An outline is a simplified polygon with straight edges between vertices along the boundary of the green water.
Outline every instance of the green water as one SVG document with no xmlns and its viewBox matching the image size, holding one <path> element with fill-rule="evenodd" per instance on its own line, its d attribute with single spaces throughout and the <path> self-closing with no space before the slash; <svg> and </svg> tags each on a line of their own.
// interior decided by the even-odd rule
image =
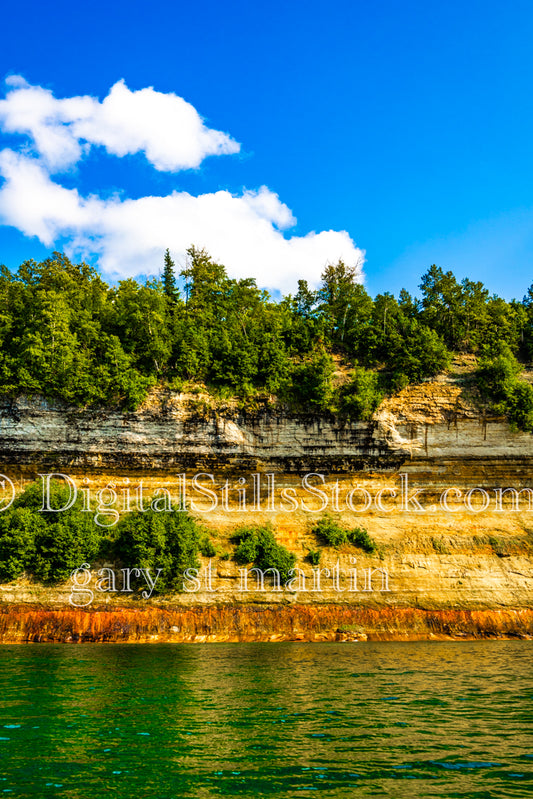
<svg viewBox="0 0 533 799">
<path fill-rule="evenodd" d="M 126 645 L 25 645 L 0 647 L 0 796 L 112 797 L 204 797 L 343 796 L 438 797 L 516 797 L 533 795 L 533 714 L 532 645 L 527 642 L 466 642 L 458 643 Z"/>
</svg>

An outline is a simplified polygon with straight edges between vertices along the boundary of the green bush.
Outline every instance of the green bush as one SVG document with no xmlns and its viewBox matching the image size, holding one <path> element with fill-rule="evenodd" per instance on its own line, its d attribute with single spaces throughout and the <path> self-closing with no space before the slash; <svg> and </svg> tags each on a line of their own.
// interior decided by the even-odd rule
<svg viewBox="0 0 533 799">
<path fill-rule="evenodd" d="M 513 428 L 525 431 L 533 432 L 533 387 L 528 383 L 520 379 L 521 366 L 506 343 L 500 342 L 496 350 L 484 355 L 480 360 L 477 376 L 479 386 L 482 392 L 493 401 L 493 408 L 495 412 L 507 415 L 510 423 Z"/>
<path fill-rule="evenodd" d="M 320 550 L 309 550 L 306 557 L 306 561 L 315 567 L 319 565 L 321 558 L 321 554 Z"/>
<path fill-rule="evenodd" d="M 31 571 L 35 559 L 36 551 L 35 539 L 45 523 L 41 516 L 28 508 L 19 507 L 6 510 L 0 516 L 0 582 L 7 582 L 17 579 L 22 573 Z"/>
<path fill-rule="evenodd" d="M 347 533 L 346 529 L 342 527 L 330 516 L 326 515 L 319 519 L 313 528 L 312 531 L 323 544 L 337 548 L 347 542 Z"/>
<path fill-rule="evenodd" d="M 54 583 L 65 580 L 84 562 L 89 563 L 105 558 L 131 568 L 149 568 L 154 577 L 158 569 L 163 569 L 157 581 L 157 591 L 182 590 L 183 572 L 188 568 L 199 568 L 197 557 L 199 550 L 208 557 L 215 557 L 215 549 L 209 537 L 187 512 L 164 513 L 151 510 L 130 513 L 121 520 L 116 528 L 108 530 L 95 524 L 92 513 L 82 512 L 80 499 L 70 509 L 62 511 L 41 511 L 43 496 L 42 483 L 32 483 L 15 501 L 13 507 L 0 514 L 0 580 L 9 581 L 17 578 L 24 572 L 31 574 L 44 583 Z M 50 483 L 50 507 L 63 508 L 69 503 L 69 487 L 58 480 Z"/>
<path fill-rule="evenodd" d="M 50 518 L 52 514 L 35 514 L 45 517 L 45 523 L 36 536 L 36 553 L 32 570 L 35 577 L 44 583 L 55 583 L 68 579 L 74 569 L 79 568 L 82 563 L 90 563 L 98 557 L 102 536 L 100 530 L 95 524 L 90 514 L 83 513 L 76 510 L 55 514 L 56 519 Z"/>
<path fill-rule="evenodd" d="M 350 543 L 368 553 L 373 553 L 376 549 L 376 545 L 368 533 L 364 528 L 356 528 L 347 531 L 347 538 Z"/>
<path fill-rule="evenodd" d="M 290 577 L 289 572 L 294 566 L 297 557 L 276 541 L 271 525 L 264 526 L 250 526 L 239 528 L 232 537 L 232 541 L 237 544 L 234 555 L 234 559 L 238 564 L 245 565 L 252 563 L 263 571 L 271 568 L 279 570 L 282 581 L 286 582 Z"/>
<path fill-rule="evenodd" d="M 332 378 L 334 369 L 333 361 L 330 354 L 324 351 L 313 353 L 310 359 L 293 367 L 291 376 L 290 397 L 295 398 L 298 404 L 306 409 L 317 411 L 323 410 L 327 408 L 333 396 Z"/>
<path fill-rule="evenodd" d="M 61 512 L 41 511 L 43 500 L 42 484 L 33 482 L 15 501 L 14 505 L 0 516 L 0 580 L 14 580 L 24 571 L 32 574 L 43 583 L 55 583 L 66 579 L 82 562 L 90 562 L 98 555 L 102 537 L 101 530 L 95 524 L 90 514 L 82 513 L 80 501 L 70 509 Z M 50 483 L 50 505 L 56 509 L 68 505 L 69 488 L 57 480 Z"/>
<path fill-rule="evenodd" d="M 153 578 L 158 569 L 162 570 L 157 583 L 157 592 L 183 589 L 183 572 L 189 568 L 199 568 L 198 555 L 200 548 L 201 529 L 194 519 L 186 511 L 170 513 L 149 510 L 143 513 L 133 513 L 127 516 L 120 522 L 115 550 L 117 558 L 124 564 L 131 568 L 150 569 Z"/>
<path fill-rule="evenodd" d="M 346 544 L 351 544 L 361 549 L 366 552 L 371 553 L 376 550 L 376 545 L 366 530 L 362 528 L 347 529 L 343 527 L 330 516 L 326 514 L 313 526 L 312 531 L 323 544 L 336 548 Z"/>
<path fill-rule="evenodd" d="M 387 360 L 392 369 L 397 382 L 403 381 L 405 375 L 409 382 L 419 382 L 426 378 L 431 377 L 447 369 L 451 361 L 451 354 L 438 334 L 427 326 L 415 319 L 405 321 L 402 330 L 397 339 L 390 342 Z"/>
<path fill-rule="evenodd" d="M 518 430 L 533 432 L 533 387 L 521 379 L 515 385 L 507 401 L 507 412 L 511 425 Z"/>
<path fill-rule="evenodd" d="M 216 549 L 213 543 L 208 534 L 205 534 L 201 536 L 199 543 L 199 550 L 201 554 L 205 557 L 212 558 L 216 556 Z"/>
<path fill-rule="evenodd" d="M 14 508 L 26 508 L 36 512 L 40 511 L 43 506 L 43 485 L 41 481 L 35 481 L 27 486 L 22 494 L 16 497 L 14 504 Z M 49 489 L 50 505 L 53 508 L 62 508 L 66 506 L 69 501 L 70 493 L 68 486 L 61 480 L 51 480 Z M 51 521 L 58 518 L 59 513 L 52 511 L 52 512 L 44 511 L 38 515 Z M 74 505 L 78 510 L 81 506 L 81 503 L 78 499 Z"/>
<path fill-rule="evenodd" d="M 480 359 L 477 374 L 477 380 L 481 391 L 496 402 L 506 402 L 517 383 L 521 368 L 519 363 L 507 344 L 500 342 L 494 350 L 484 353 Z"/>
<path fill-rule="evenodd" d="M 343 387 L 341 394 L 341 411 L 356 420 L 369 420 L 383 399 L 384 394 L 380 387 L 379 374 L 373 371 L 358 366 L 353 369 L 350 382 Z"/>
</svg>

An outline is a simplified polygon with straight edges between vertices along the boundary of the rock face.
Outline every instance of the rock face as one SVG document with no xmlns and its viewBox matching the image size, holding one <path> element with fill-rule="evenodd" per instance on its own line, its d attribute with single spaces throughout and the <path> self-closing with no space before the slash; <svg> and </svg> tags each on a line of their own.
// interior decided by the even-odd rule
<svg viewBox="0 0 533 799">
<path fill-rule="evenodd" d="M 366 608 L 296 605 L 288 607 L 251 605 L 232 607 L 179 607 L 171 609 L 154 608 L 141 610 L 121 608 L 84 611 L 69 609 L 56 611 L 19 607 L 0 609 L 0 643 L 45 642 L 113 642 L 154 643 L 158 642 L 191 643 L 257 641 L 388 641 L 393 640 L 511 638 L 530 639 L 533 631 L 533 611 L 426 611 L 418 609 L 388 609 L 382 612 Z"/>
<path fill-rule="evenodd" d="M 403 620 L 407 608 L 433 613 L 490 612 L 499 608 L 528 613 L 526 627 L 509 623 L 501 634 L 532 634 L 533 584 L 533 490 L 533 435 L 513 432 L 503 418 L 484 418 L 460 386 L 443 381 L 410 387 L 382 403 L 371 422 L 352 422 L 331 416 L 294 415 L 270 405 L 246 413 L 230 403 L 216 403 L 204 394 L 155 395 L 137 412 L 123 414 L 114 410 L 81 410 L 37 399 L 2 400 L 0 404 L 0 470 L 20 486 L 41 472 L 62 472 L 97 489 L 111 484 L 117 488 L 142 482 L 148 493 L 162 486 L 174 491 L 178 474 L 208 473 L 217 492 L 228 482 L 234 505 L 205 508 L 199 496 L 196 510 L 210 530 L 220 553 L 229 548 L 228 537 L 237 524 L 272 522 L 279 541 L 296 553 L 300 568 L 312 572 L 305 555 L 318 546 L 312 525 L 323 510 L 335 514 L 347 527 L 364 526 L 378 545 L 378 552 L 368 556 L 355 548 L 324 549 L 320 568 L 333 570 L 338 560 L 347 571 L 355 561 L 362 581 L 365 569 L 386 570 L 390 591 L 365 591 L 363 581 L 356 592 L 340 592 L 330 585 L 319 592 L 240 591 L 237 565 L 216 557 L 213 566 L 218 582 L 218 594 L 200 593 L 149 600 L 160 608 L 238 607 L 281 606 L 368 608 L 385 615 L 395 611 Z M 68 590 L 45 589 L 23 582 L 0 587 L 4 607 L 44 605 L 49 608 L 69 608 Z M 249 502 L 244 509 L 236 506 L 239 479 L 250 487 L 252 474 L 262 474 L 262 505 Z M 314 472 L 312 485 L 323 490 L 328 504 L 303 486 L 303 476 Z M 124 607 L 124 595 L 105 596 L 107 606 Z M 282 491 L 291 489 L 297 507 L 283 501 Z M 272 624 L 261 640 L 278 635 Z M 337 635 L 327 625 L 316 634 Z M 273 499 L 269 498 L 267 474 L 273 482 Z M 375 620 L 373 630 L 383 630 Z"/>
<path fill-rule="evenodd" d="M 411 387 L 383 403 L 371 422 L 351 422 L 335 416 L 295 416 L 269 406 L 246 413 L 229 404 L 215 404 L 208 397 L 200 395 L 178 395 L 171 398 L 155 397 L 137 412 L 124 413 L 114 410 L 91 410 L 77 409 L 40 399 L 1 400 L 0 405 L 0 456 L 11 463 L 57 462 L 110 468 L 118 466 L 161 468 L 180 466 L 198 467 L 207 461 L 217 465 L 248 466 L 263 463 L 290 471 L 314 468 L 320 464 L 341 468 L 393 468 L 405 462 L 430 459 L 513 458 L 528 459 L 533 457 L 532 434 L 511 432 L 507 423 L 502 418 L 484 418 L 463 398 L 460 387 L 435 383 Z"/>
</svg>

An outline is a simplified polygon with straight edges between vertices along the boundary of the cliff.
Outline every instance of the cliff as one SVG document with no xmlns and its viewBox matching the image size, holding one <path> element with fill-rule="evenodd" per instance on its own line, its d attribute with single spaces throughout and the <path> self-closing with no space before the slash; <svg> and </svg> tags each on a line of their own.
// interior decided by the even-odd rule
<svg viewBox="0 0 533 799">
<path fill-rule="evenodd" d="M 532 488 L 533 436 L 512 431 L 504 418 L 486 417 L 461 383 L 446 379 L 408 388 L 383 402 L 370 422 L 355 422 L 328 415 L 296 414 L 267 403 L 251 412 L 200 394 L 155 394 L 136 412 L 76 409 L 37 398 L 0 401 L 0 468 L 19 488 L 42 472 L 60 472 L 95 489 L 111 484 L 116 490 L 142 482 L 148 494 L 160 486 L 177 492 L 179 474 L 208 473 L 217 492 L 228 481 L 233 504 L 210 509 L 203 496 L 192 493 L 198 514 L 211 531 L 219 552 L 227 549 L 230 532 L 241 523 L 272 521 L 278 540 L 294 552 L 307 578 L 306 590 L 283 591 L 243 589 L 236 564 L 218 557 L 211 563 L 217 592 L 204 591 L 143 601 L 120 593 L 98 597 L 89 609 L 74 611 L 69 603 L 69 588 L 45 589 L 26 580 L 1 587 L 2 607 L 11 621 L 3 621 L 3 640 L 33 640 L 40 635 L 24 615 L 40 608 L 43 613 L 73 614 L 57 640 L 83 640 L 82 627 L 99 612 L 105 629 L 112 611 L 126 624 L 128 613 L 162 613 L 151 633 L 140 618 L 141 640 L 197 640 L 197 636 L 222 640 L 297 638 L 310 623 L 309 641 L 357 632 L 357 636 L 409 635 L 413 636 L 448 635 L 533 635 L 533 511 L 526 491 L 519 495 L 503 490 Z M 378 552 L 368 556 L 350 547 L 324 550 L 321 569 L 342 568 L 345 580 L 336 588 L 325 573 L 320 590 L 311 590 L 312 567 L 304 561 L 308 550 L 318 546 L 311 529 L 324 502 L 302 484 L 305 474 L 315 473 L 309 484 L 326 492 L 328 510 L 349 526 L 363 525 L 378 544 Z M 254 474 L 262 474 L 262 505 L 249 501 Z M 166 613 L 185 619 L 182 636 L 172 636 Z M 295 621 L 296 608 L 312 608 L 320 623 Z M 246 510 L 237 508 L 238 489 L 244 485 L 249 489 Z M 201 632 L 190 621 L 193 610 L 202 617 Z M 297 502 L 296 510 L 282 496 L 288 488 Z M 350 569 L 358 571 L 356 587 L 349 591 Z M 274 616 L 258 616 L 258 609 L 274 609 Z M 104 640 L 91 632 L 86 640 Z M 234 623 L 245 629 L 240 639 Z"/>
<path fill-rule="evenodd" d="M 137 412 L 123 413 L 118 410 L 79 409 L 37 398 L 0 399 L 0 457 L 8 464 L 33 465 L 37 463 L 101 468 L 164 469 L 199 468 L 206 465 L 254 468 L 260 464 L 290 472 L 326 467 L 338 471 L 361 468 L 396 468 L 407 461 L 423 461 L 518 459 L 528 461 L 533 455 L 530 433 L 512 433 L 504 418 L 485 417 L 465 396 L 459 384 L 434 382 L 410 387 L 383 402 L 370 422 L 353 422 L 338 416 L 292 415 L 280 406 L 266 404 L 253 412 L 240 410 L 236 404 L 216 402 L 211 396 L 199 394 L 154 394 Z"/>
</svg>

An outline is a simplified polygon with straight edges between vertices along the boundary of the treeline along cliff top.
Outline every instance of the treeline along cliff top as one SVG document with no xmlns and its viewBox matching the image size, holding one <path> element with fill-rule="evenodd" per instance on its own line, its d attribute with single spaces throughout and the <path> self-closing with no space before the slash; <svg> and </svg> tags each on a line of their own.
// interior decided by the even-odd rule
<svg viewBox="0 0 533 799">
<path fill-rule="evenodd" d="M 311 290 L 305 280 L 299 281 L 297 293 L 275 301 L 251 279 L 234 280 L 204 250 L 190 247 L 186 266 L 177 276 L 168 250 L 165 256 L 160 278 L 141 283 L 129 278 L 109 287 L 90 265 L 73 263 L 59 252 L 42 262 L 25 261 L 15 273 L 0 267 L 0 392 L 6 395 L 39 394 L 82 406 L 119 405 L 129 410 L 138 406 L 157 383 L 179 391 L 188 383 L 203 383 L 215 394 L 240 397 L 245 403 L 262 395 L 273 396 L 297 410 L 345 414 L 353 419 L 368 419 L 384 397 L 412 382 L 420 382 L 448 369 L 456 353 L 476 355 L 475 385 L 480 397 L 497 413 L 506 414 L 515 427 L 533 432 L 533 387 L 520 375 L 533 357 L 533 285 L 522 300 L 507 301 L 490 293 L 481 282 L 457 281 L 453 274 L 433 265 L 422 277 L 418 299 L 403 289 L 397 298 L 387 292 L 371 298 L 350 267 L 341 261 L 325 268 L 318 291 Z M 339 363 L 342 368 L 342 381 L 334 378 Z"/>
</svg>

